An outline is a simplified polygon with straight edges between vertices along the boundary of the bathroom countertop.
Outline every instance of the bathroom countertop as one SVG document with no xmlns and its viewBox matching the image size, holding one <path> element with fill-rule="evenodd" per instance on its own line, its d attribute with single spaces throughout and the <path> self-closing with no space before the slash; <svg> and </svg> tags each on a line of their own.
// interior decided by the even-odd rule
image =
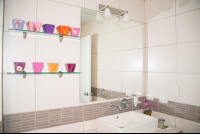
<svg viewBox="0 0 200 134">
<path fill-rule="evenodd" d="M 171 127 L 171 130 L 167 131 L 161 131 L 157 130 L 157 133 L 182 133 L 182 130 L 180 130 L 176 128 Z M 90 130 L 83 132 L 80 133 L 97 133 L 97 129 L 92 129 L 94 130 Z"/>
</svg>

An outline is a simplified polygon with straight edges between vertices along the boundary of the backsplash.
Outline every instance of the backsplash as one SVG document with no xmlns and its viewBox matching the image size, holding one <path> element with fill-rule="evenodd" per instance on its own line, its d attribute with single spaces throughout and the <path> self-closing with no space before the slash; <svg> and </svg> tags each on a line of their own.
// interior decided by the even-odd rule
<svg viewBox="0 0 200 134">
<path fill-rule="evenodd" d="M 72 124 L 91 120 L 106 116 L 117 114 L 119 113 L 119 110 L 116 108 L 110 108 L 109 104 L 112 102 L 115 104 L 119 104 L 121 100 L 114 100 L 116 101 L 111 101 L 102 103 L 94 104 L 90 104 L 82 106 L 71 107 L 65 108 L 56 109 L 41 111 L 32 112 L 15 114 L 4 115 L 3 117 L 4 125 L 4 132 L 7 133 L 18 133 L 49 128 L 59 126 Z M 139 108 L 134 108 L 133 105 L 133 98 L 130 98 L 129 101 L 130 105 L 122 111 L 121 112 L 125 112 L 139 110 Z M 139 98 L 140 102 L 144 100 L 143 96 L 142 98 Z"/>
</svg>

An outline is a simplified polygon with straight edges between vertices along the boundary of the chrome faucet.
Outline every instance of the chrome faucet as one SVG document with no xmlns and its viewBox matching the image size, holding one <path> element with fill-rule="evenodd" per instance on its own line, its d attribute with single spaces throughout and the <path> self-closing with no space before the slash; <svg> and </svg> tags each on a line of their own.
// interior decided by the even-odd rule
<svg viewBox="0 0 200 134">
<path fill-rule="evenodd" d="M 122 108 L 126 108 L 128 104 L 128 100 L 127 99 L 123 99 L 121 102 L 121 107 L 119 104 L 118 106 L 113 104 L 114 103 L 110 103 L 110 106 L 111 108 L 116 107 L 120 110 L 118 111 L 122 111 Z"/>
<path fill-rule="evenodd" d="M 110 106 L 111 108 L 116 107 L 120 110 L 118 111 L 122 111 L 122 107 L 118 105 L 118 106 L 112 103 L 110 103 Z"/>
</svg>

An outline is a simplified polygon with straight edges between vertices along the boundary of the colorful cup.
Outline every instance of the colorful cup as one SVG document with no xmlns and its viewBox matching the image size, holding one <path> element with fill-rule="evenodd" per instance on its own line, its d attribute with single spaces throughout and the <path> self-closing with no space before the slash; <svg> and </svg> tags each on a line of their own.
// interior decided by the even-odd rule
<svg viewBox="0 0 200 134">
<path fill-rule="evenodd" d="M 33 68 L 34 72 L 42 72 L 43 67 L 44 63 L 38 62 L 33 62 L 32 65 L 33 63 Z"/>
<path fill-rule="evenodd" d="M 26 63 L 24 62 L 14 62 L 15 73 L 16 72 L 23 72 L 25 68 Z"/>
<path fill-rule="evenodd" d="M 59 64 L 60 63 L 48 63 L 48 66 L 49 72 L 57 72 Z"/>
<path fill-rule="evenodd" d="M 43 26 L 42 24 L 43 30 L 46 34 L 47 33 L 54 33 L 55 25 L 48 24 L 44 24 Z"/>
<path fill-rule="evenodd" d="M 67 72 L 74 72 L 75 70 L 76 64 L 74 63 L 66 63 L 65 65 Z"/>
<path fill-rule="evenodd" d="M 24 25 L 25 21 L 24 20 L 14 19 L 13 20 L 14 29 L 23 30 Z"/>
<path fill-rule="evenodd" d="M 68 35 L 70 30 L 70 26 L 61 26 L 61 25 L 56 28 L 57 29 L 57 33 L 60 34 L 64 35 Z"/>
<path fill-rule="evenodd" d="M 25 24 L 27 25 L 27 29 L 30 31 L 37 31 L 38 32 L 39 31 L 41 26 L 41 22 L 29 21 Z"/>
<path fill-rule="evenodd" d="M 75 28 L 71 27 L 71 35 L 74 36 L 79 36 L 79 34 L 80 28 Z"/>
</svg>

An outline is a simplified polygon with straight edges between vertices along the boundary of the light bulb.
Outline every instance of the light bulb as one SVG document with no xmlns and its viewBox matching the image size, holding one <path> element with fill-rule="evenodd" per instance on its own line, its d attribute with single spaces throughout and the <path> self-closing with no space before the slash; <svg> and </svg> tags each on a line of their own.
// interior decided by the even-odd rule
<svg viewBox="0 0 200 134">
<path fill-rule="evenodd" d="M 100 12 L 97 12 L 96 20 L 102 20 L 102 17 Z"/>
<path fill-rule="evenodd" d="M 105 11 L 104 16 L 106 17 L 110 17 L 111 15 L 110 9 L 108 8 L 106 8 Z"/>
<path fill-rule="evenodd" d="M 128 13 L 125 13 L 124 16 L 124 21 L 129 21 L 129 18 Z"/>
<path fill-rule="evenodd" d="M 115 22 L 117 24 L 122 24 L 120 22 L 120 18 L 118 17 L 116 17 Z"/>
</svg>

